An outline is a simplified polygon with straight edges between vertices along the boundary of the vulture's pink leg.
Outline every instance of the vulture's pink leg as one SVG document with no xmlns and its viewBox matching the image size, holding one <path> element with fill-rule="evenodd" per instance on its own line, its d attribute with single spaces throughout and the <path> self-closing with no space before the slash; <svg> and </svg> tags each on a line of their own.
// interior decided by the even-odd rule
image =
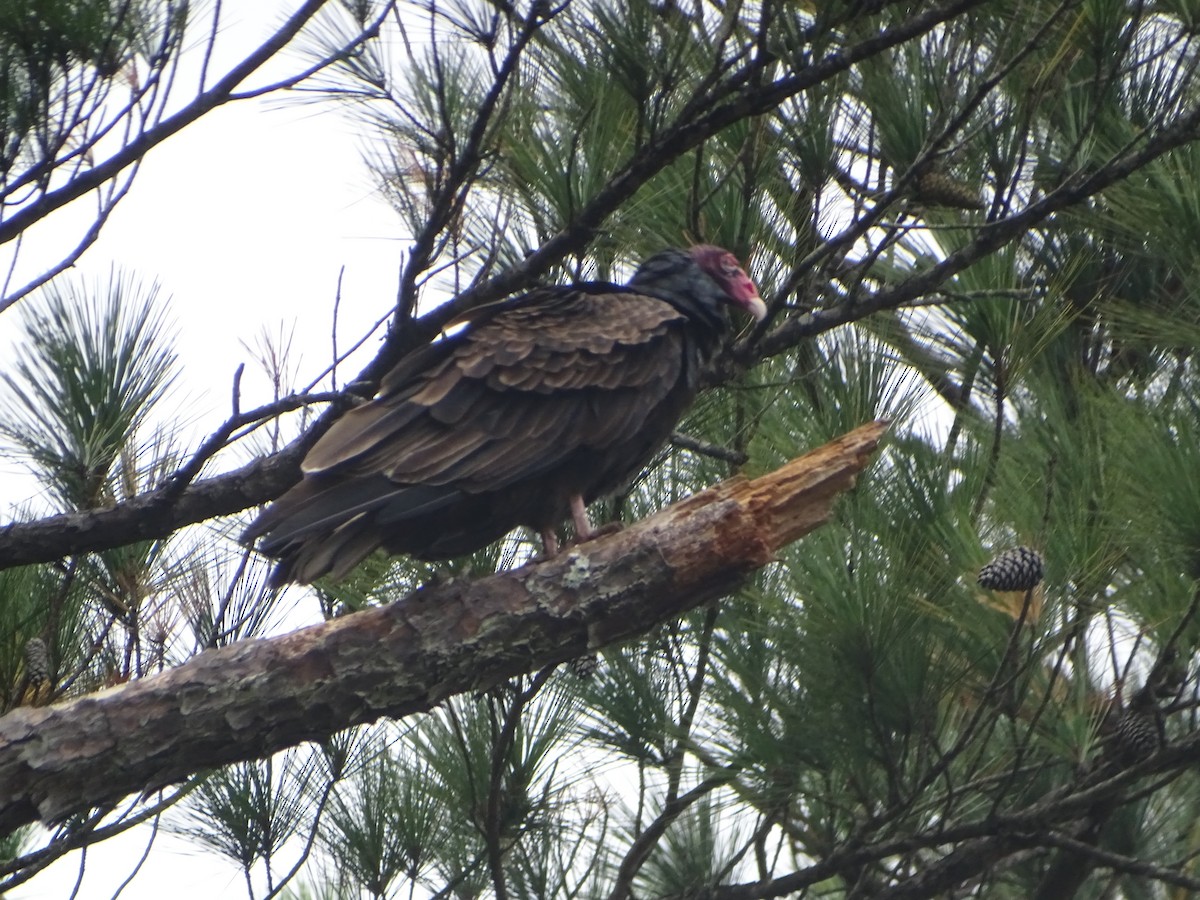
<svg viewBox="0 0 1200 900">
<path fill-rule="evenodd" d="M 570 497 L 570 507 L 577 540 L 582 542 L 593 536 L 593 530 L 587 515 L 586 509 L 581 495 L 575 494 Z"/>
</svg>

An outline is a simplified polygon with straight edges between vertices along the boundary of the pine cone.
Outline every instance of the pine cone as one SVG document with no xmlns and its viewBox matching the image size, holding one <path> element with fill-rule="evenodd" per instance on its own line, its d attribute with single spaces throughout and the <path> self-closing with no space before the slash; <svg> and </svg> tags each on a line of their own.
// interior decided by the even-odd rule
<svg viewBox="0 0 1200 900">
<path fill-rule="evenodd" d="M 30 686 L 36 689 L 49 680 L 50 675 L 49 656 L 48 648 L 44 640 L 38 637 L 27 639 L 24 650 L 26 672 Z"/>
<path fill-rule="evenodd" d="M 589 679 L 595 674 L 599 667 L 599 655 L 595 653 L 588 653 L 572 659 L 568 663 L 569 668 L 574 675 L 581 679 Z"/>
<path fill-rule="evenodd" d="M 1020 546 L 997 555 L 981 569 L 978 576 L 978 583 L 986 589 L 1001 591 L 1017 591 L 1030 590 L 1042 581 L 1044 572 L 1043 560 L 1040 554 L 1028 547 Z"/>
<path fill-rule="evenodd" d="M 1120 713 L 1113 728 L 1114 741 L 1113 746 L 1115 758 L 1123 765 L 1129 766 L 1148 758 L 1165 745 L 1165 736 L 1162 725 L 1155 708 L 1129 708 Z"/>
<path fill-rule="evenodd" d="M 975 189 L 940 170 L 931 170 L 917 177 L 915 188 L 915 199 L 928 206 L 941 207 L 969 210 L 982 210 L 983 205 Z"/>
</svg>

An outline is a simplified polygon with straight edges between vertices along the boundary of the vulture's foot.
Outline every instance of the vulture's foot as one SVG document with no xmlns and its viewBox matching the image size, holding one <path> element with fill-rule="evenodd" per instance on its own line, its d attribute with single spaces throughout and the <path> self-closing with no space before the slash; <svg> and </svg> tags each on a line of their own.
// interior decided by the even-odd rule
<svg viewBox="0 0 1200 900">
<path fill-rule="evenodd" d="M 623 530 L 625 526 L 623 522 L 610 522 L 598 528 L 592 528 L 586 535 L 579 535 L 572 541 L 572 545 L 579 545 L 601 537 L 617 533 Z"/>
</svg>

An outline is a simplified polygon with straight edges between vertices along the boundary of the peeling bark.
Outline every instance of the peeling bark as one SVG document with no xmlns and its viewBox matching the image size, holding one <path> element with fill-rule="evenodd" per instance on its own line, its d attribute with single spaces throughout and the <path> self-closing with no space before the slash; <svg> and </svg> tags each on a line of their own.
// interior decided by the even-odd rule
<svg viewBox="0 0 1200 900">
<path fill-rule="evenodd" d="M 730 591 L 784 546 L 828 520 L 835 496 L 851 487 L 887 426 L 872 422 L 754 481 L 737 478 L 687 499 L 618 533 L 593 540 L 549 559 L 475 581 L 453 582 L 423 589 L 389 606 L 364 611 L 276 638 L 245 641 L 203 653 L 169 672 L 45 708 L 20 708 L 0 719 L 0 834 L 38 819 L 56 819 L 177 781 L 200 769 L 256 758 L 384 716 L 399 717 L 429 709 L 455 693 L 483 688 L 637 634 Z"/>
</svg>

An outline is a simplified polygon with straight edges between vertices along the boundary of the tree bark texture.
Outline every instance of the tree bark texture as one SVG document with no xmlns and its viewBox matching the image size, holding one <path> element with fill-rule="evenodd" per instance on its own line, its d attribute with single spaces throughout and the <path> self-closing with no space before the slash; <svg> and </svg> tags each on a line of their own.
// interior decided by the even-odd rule
<svg viewBox="0 0 1200 900">
<path fill-rule="evenodd" d="M 211 477 L 181 489 L 169 484 L 111 507 L 64 513 L 28 522 L 15 522 L 0 526 L 0 569 L 57 560 L 73 554 L 109 549 L 138 541 L 165 537 L 183 526 L 234 513 L 275 498 L 299 479 L 299 463 L 312 439 L 307 433 L 304 440 L 295 442 L 283 451 L 253 462 L 235 471 Z"/>
<path fill-rule="evenodd" d="M 207 652 L 168 672 L 45 708 L 19 708 L 0 719 L 0 834 L 37 819 L 55 820 L 177 781 L 198 770 L 256 758 L 363 723 L 428 710 L 455 693 L 488 688 L 514 675 L 533 671 L 637 634 L 728 592 L 752 572 L 772 561 L 775 551 L 828 521 L 835 496 L 851 487 L 887 427 L 879 422 L 866 425 L 755 480 L 736 478 L 682 501 L 630 527 L 514 570 L 473 581 L 452 582 L 421 589 L 399 601 L 274 638 L 250 640 Z"/>
</svg>

